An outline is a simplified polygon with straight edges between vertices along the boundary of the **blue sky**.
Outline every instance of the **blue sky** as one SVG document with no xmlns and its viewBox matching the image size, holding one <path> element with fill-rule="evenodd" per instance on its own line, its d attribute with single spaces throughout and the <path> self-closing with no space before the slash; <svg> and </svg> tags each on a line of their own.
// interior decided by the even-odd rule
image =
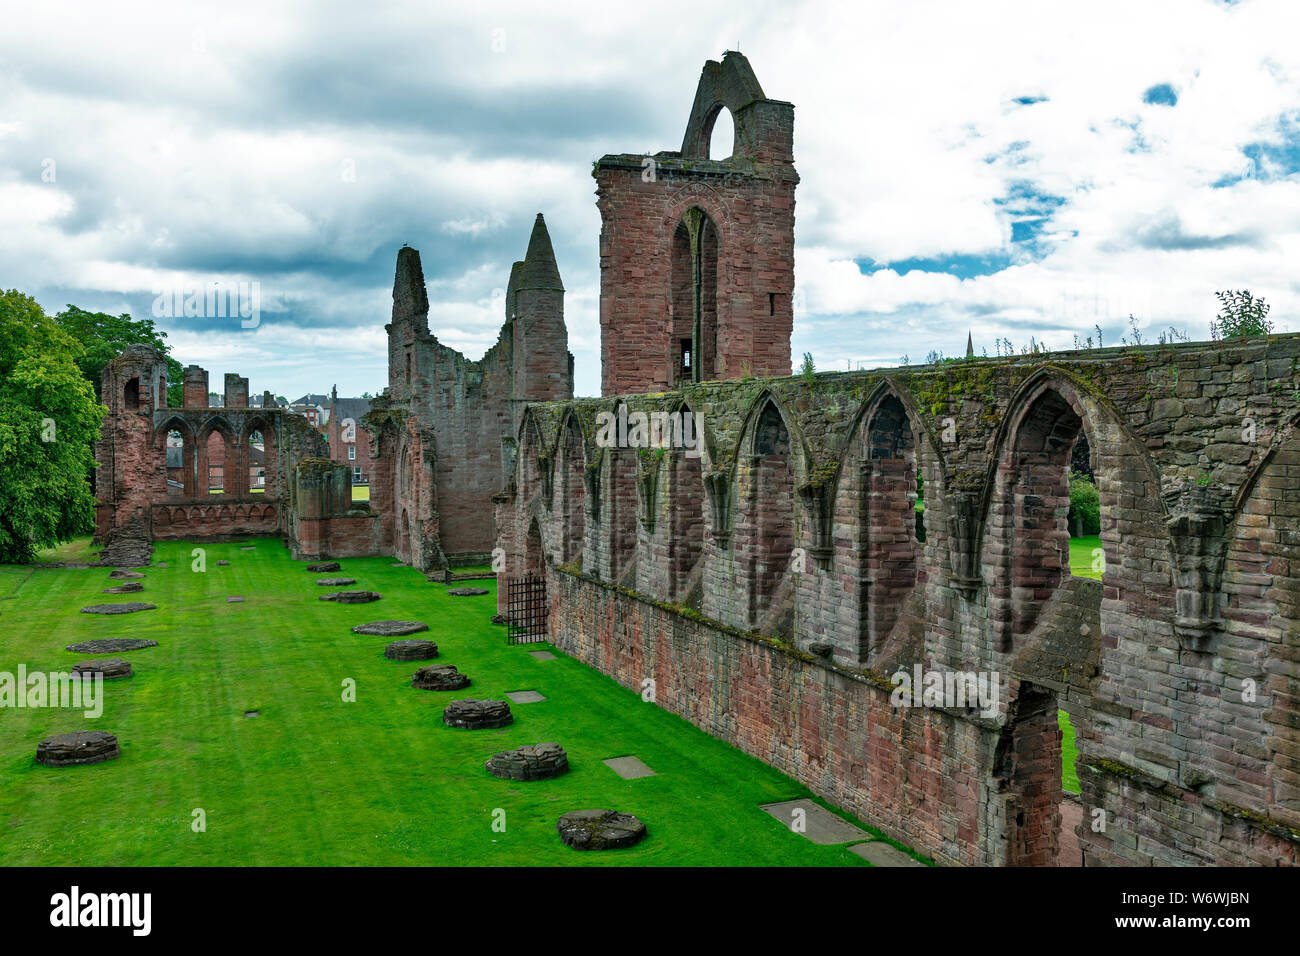
<svg viewBox="0 0 1300 956">
<path fill-rule="evenodd" d="M 148 315 L 157 289 L 189 281 L 258 281 L 263 296 L 257 329 L 220 319 L 162 319 L 180 361 L 249 375 L 254 390 L 375 392 L 385 384 L 385 334 L 395 253 L 404 242 L 421 249 L 436 335 L 475 359 L 496 339 L 509 264 L 522 256 L 534 214 L 546 214 L 567 291 L 567 314 L 581 395 L 599 391 L 598 229 L 590 162 L 606 152 L 674 150 L 680 143 L 702 62 L 739 45 L 769 96 L 796 104 L 796 357 L 810 351 L 820 369 L 885 365 L 964 350 L 967 332 L 992 354 L 997 338 L 1067 347 L 1098 324 L 1117 342 L 1132 312 L 1151 337 L 1170 324 L 1205 338 L 1218 289 L 1247 287 L 1269 299 L 1277 325 L 1296 330 L 1300 224 L 1300 4 L 1263 0 L 1036 5 L 932 3 L 731 3 L 641 6 L 358 3 L 26 4 L 9 11 L 0 41 L 0 286 L 32 292 L 49 311 L 66 305 Z M 729 154 L 728 132 L 719 124 L 714 154 Z"/>
</svg>

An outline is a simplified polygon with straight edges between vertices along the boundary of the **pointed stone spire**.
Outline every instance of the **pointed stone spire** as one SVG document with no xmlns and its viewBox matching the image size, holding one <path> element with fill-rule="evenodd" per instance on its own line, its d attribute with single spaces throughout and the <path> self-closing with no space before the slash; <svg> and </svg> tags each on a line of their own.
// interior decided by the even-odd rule
<svg viewBox="0 0 1300 956">
<path fill-rule="evenodd" d="M 393 321 L 426 321 L 429 306 L 419 253 L 416 249 L 403 245 L 398 254 L 393 293 Z"/>
<path fill-rule="evenodd" d="M 550 239 L 543 216 L 540 212 L 535 221 L 516 291 L 541 289 L 563 291 L 563 287 Z"/>
<path fill-rule="evenodd" d="M 975 356 L 972 337 L 970 332 L 968 330 L 968 340 L 966 354 L 966 358 L 974 358 Z"/>
</svg>

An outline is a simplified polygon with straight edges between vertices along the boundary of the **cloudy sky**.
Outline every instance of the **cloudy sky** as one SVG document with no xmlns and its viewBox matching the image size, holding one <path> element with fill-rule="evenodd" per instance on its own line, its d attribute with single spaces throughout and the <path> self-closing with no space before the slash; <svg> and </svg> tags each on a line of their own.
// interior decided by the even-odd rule
<svg viewBox="0 0 1300 956">
<path fill-rule="evenodd" d="M 1106 344 L 1118 344 L 1132 312 L 1147 340 L 1171 325 L 1205 339 L 1219 289 L 1247 287 L 1268 299 L 1277 328 L 1300 332 L 1300 3 L 1290 0 L 765 3 L 535 4 L 399 2 L 41 3 L 8 5 L 0 38 L 0 287 L 26 290 L 52 312 L 71 302 L 89 309 L 152 315 L 158 291 L 201 282 L 259 283 L 261 319 L 253 329 L 237 318 L 159 318 L 179 361 L 250 376 L 253 390 L 377 392 L 386 382 L 384 337 L 396 251 L 405 242 L 420 250 L 429 287 L 430 325 L 441 341 L 477 359 L 496 338 L 510 263 L 523 256 L 533 215 L 545 213 L 568 294 L 566 308 L 579 394 L 599 393 L 598 230 L 590 163 L 603 154 L 679 148 L 702 62 L 739 47 L 770 97 L 795 103 L 796 281 L 794 355 L 811 352 L 819 369 L 921 363 L 930 350 L 963 353 L 968 329 L 991 355 L 999 338 L 1065 348 L 1100 324 Z M 720 120 L 712 152 L 729 156 L 731 139 Z"/>
</svg>

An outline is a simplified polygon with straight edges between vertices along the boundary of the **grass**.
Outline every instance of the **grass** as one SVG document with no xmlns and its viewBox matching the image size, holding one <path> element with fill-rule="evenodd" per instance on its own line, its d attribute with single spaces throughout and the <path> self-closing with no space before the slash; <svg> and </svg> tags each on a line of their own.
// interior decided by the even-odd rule
<svg viewBox="0 0 1300 956">
<path fill-rule="evenodd" d="M 87 563 L 98 560 L 98 548 L 93 547 L 92 543 L 93 539 L 89 534 L 69 540 L 51 548 L 38 552 L 35 564 L 44 565 L 66 563 Z"/>
<path fill-rule="evenodd" d="M 1062 790 L 1074 794 L 1079 794 L 1081 790 L 1076 768 L 1076 763 L 1078 756 L 1074 729 L 1066 712 L 1058 709 L 1058 724 L 1063 733 L 1062 746 Z"/>
<path fill-rule="evenodd" d="M 1100 535 L 1090 535 L 1070 539 L 1070 571 L 1073 576 L 1101 579 L 1104 571 L 1105 562 Z M 1080 786 L 1075 765 L 1078 757 L 1074 729 L 1066 712 L 1058 710 L 1058 723 L 1063 733 L 1062 746 L 1062 787 L 1067 793 L 1080 794 Z M 1100 566 L 1094 568 L 1094 560 Z"/>
<path fill-rule="evenodd" d="M 1071 538 L 1069 548 L 1070 571 L 1072 576 L 1089 577 L 1101 580 L 1105 565 L 1105 560 L 1100 535 L 1091 535 Z M 1094 568 L 1094 559 L 1098 566 Z"/>
<path fill-rule="evenodd" d="M 132 679 L 105 684 L 104 716 L 94 721 L 77 710 L 5 708 L 0 717 L 0 865 L 594 865 L 868 865 L 843 846 L 817 846 L 758 809 L 760 804 L 810 796 L 807 788 L 650 703 L 572 658 L 538 661 L 487 621 L 495 606 L 495 581 L 488 597 L 455 598 L 389 558 L 346 559 L 343 571 L 384 598 L 374 605 L 350 606 L 316 600 L 324 591 L 278 541 L 260 539 L 250 552 L 235 544 L 204 544 L 205 571 L 192 571 L 194 544 L 160 543 L 142 593 L 118 597 L 100 594 L 111 583 L 106 570 L 0 568 L 0 670 L 61 671 L 86 656 L 63 650 L 74 641 L 113 636 L 151 637 L 160 646 L 126 654 L 136 671 Z M 418 664 L 390 662 L 382 654 L 387 638 L 352 635 L 350 625 L 385 618 L 425 620 L 441 650 L 440 663 L 454 664 L 474 680 L 467 692 L 447 694 L 413 690 L 408 681 Z M 561 845 L 554 824 L 565 811 L 601 806 L 635 813 L 646 821 L 650 835 L 640 846 L 613 853 L 580 854 Z M 570 753 L 571 771 L 557 780 L 516 784 L 491 777 L 482 765 L 495 751 L 550 740 L 560 741 Z M 91 766 L 51 769 L 34 763 L 36 744 L 51 733 L 97 729 L 119 735 L 121 759 Z M 538 690 L 548 701 L 514 706 L 515 724 L 498 730 L 466 731 L 444 727 L 440 710 L 454 697 L 496 698 L 523 688 Z M 81 605 L 143 599 L 159 608 L 119 618 L 79 614 Z M 600 761 L 625 754 L 639 755 L 658 775 L 624 781 Z M 492 831 L 496 809 L 506 811 L 506 832 Z M 206 814 L 206 832 L 191 830 L 197 808 Z M 342 700 L 347 681 L 355 681 L 355 703 Z"/>
</svg>

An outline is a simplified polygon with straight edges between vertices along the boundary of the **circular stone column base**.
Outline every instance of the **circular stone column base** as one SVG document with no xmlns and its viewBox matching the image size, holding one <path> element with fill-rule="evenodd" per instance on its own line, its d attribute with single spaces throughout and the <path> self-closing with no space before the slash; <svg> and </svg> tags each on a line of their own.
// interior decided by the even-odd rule
<svg viewBox="0 0 1300 956">
<path fill-rule="evenodd" d="M 459 673 L 455 665 L 433 665 L 419 668 L 412 679 L 411 686 L 417 689 L 440 691 L 450 691 L 463 689 L 469 686 L 471 682 L 469 676 Z"/>
<path fill-rule="evenodd" d="M 120 756 L 120 748 L 115 735 L 99 731 L 55 735 L 40 742 L 36 752 L 37 763 L 52 767 L 90 764 L 115 759 Z"/>
<path fill-rule="evenodd" d="M 567 752 L 558 743 L 547 742 L 496 753 L 486 762 L 485 767 L 492 775 L 502 779 L 526 781 L 549 779 L 559 776 L 568 770 Z"/>
<path fill-rule="evenodd" d="M 429 626 L 422 622 L 393 620 L 377 621 L 355 626 L 351 629 L 353 634 L 395 637 L 427 631 Z"/>
<path fill-rule="evenodd" d="M 330 578 L 321 578 L 316 580 L 317 586 L 334 587 L 338 587 L 355 584 L 356 580 L 352 578 L 342 577 L 334 577 Z"/>
<path fill-rule="evenodd" d="M 391 642 L 385 649 L 384 656 L 390 660 L 399 661 L 417 661 L 434 659 L 439 656 L 437 644 L 427 640 L 414 639 Z"/>
<path fill-rule="evenodd" d="M 144 573 L 123 569 L 116 569 L 110 572 L 110 578 L 117 579 L 141 579 L 145 577 Z"/>
<path fill-rule="evenodd" d="M 146 603 L 128 602 L 127 603 L 94 605 L 81 608 L 81 613 L 108 615 L 124 614 L 156 609 L 156 605 Z"/>
<path fill-rule="evenodd" d="M 326 601 L 333 601 L 345 604 L 358 604 L 369 603 L 380 599 L 382 595 L 377 592 L 361 590 L 342 591 L 320 596 L 319 600 Z"/>
<path fill-rule="evenodd" d="M 308 572 L 323 573 L 337 572 L 341 570 L 341 565 L 337 562 L 321 562 L 307 565 L 306 569 Z"/>
<path fill-rule="evenodd" d="M 94 677 L 97 673 L 104 680 L 122 679 L 131 677 L 133 672 L 131 664 L 125 660 L 113 658 L 95 661 L 83 661 L 74 665 L 71 670 L 71 674 L 75 677 Z"/>
<path fill-rule="evenodd" d="M 481 729 L 503 727 L 513 722 L 513 716 L 507 703 L 503 701 L 463 699 L 454 701 L 445 708 L 442 721 L 448 726 L 469 729 Z"/>
<path fill-rule="evenodd" d="M 118 586 L 103 589 L 101 593 L 108 594 L 118 594 L 137 593 L 144 590 L 144 585 L 138 581 L 128 581 L 123 584 Z"/>
<path fill-rule="evenodd" d="M 117 639 L 100 639 L 76 643 L 66 646 L 66 650 L 78 653 L 89 653 L 93 654 L 116 653 L 158 646 L 158 642 L 145 639 L 115 638 Z"/>
<path fill-rule="evenodd" d="M 634 845 L 646 836 L 646 827 L 638 818 L 630 814 L 601 809 L 592 809 L 571 812 L 561 817 L 557 824 L 557 830 L 563 842 L 575 850 L 601 850 L 616 849 Z"/>
</svg>

